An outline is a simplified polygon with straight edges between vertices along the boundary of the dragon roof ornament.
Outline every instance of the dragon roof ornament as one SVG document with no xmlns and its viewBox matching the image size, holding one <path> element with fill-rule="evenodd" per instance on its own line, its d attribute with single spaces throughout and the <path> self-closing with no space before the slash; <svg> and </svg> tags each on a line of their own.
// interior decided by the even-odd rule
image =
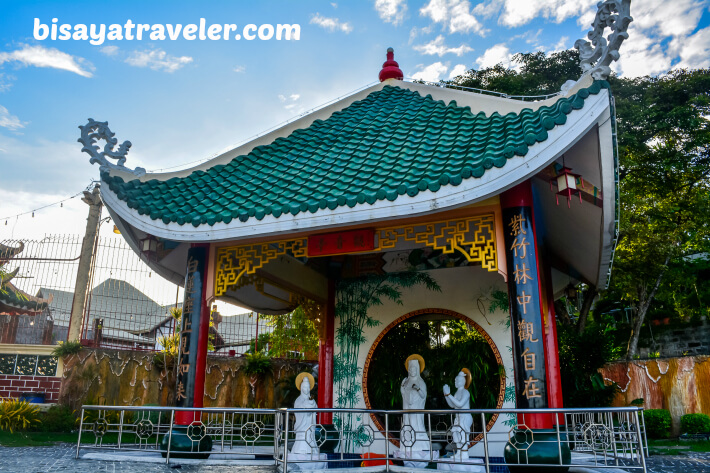
<svg viewBox="0 0 710 473">
<path fill-rule="evenodd" d="M 580 66 L 585 74 L 590 74 L 594 79 L 605 80 L 611 72 L 610 63 L 619 59 L 619 49 L 623 41 L 628 38 L 627 27 L 633 19 L 630 15 L 630 0 L 606 0 L 597 4 L 598 10 L 592 25 L 592 29 L 587 36 L 591 42 L 581 39 L 577 40 L 574 45 L 579 52 L 580 58 Z M 611 29 L 611 33 L 606 38 L 602 35 L 607 27 Z"/>
<path fill-rule="evenodd" d="M 83 144 L 82 152 L 86 152 L 91 156 L 90 163 L 100 163 L 100 171 L 118 170 L 130 173 L 138 177 L 145 175 L 146 169 L 138 167 L 133 170 L 124 166 L 126 159 L 126 155 L 133 144 L 129 141 L 124 141 L 114 152 L 114 148 L 119 141 L 114 137 L 115 134 L 108 128 L 108 122 L 98 122 L 90 117 L 87 124 L 79 127 L 81 131 L 81 136 L 77 141 Z M 106 141 L 103 152 L 100 152 L 100 148 L 95 144 L 102 139 Z M 106 157 L 117 160 L 116 164 L 109 162 Z"/>
</svg>

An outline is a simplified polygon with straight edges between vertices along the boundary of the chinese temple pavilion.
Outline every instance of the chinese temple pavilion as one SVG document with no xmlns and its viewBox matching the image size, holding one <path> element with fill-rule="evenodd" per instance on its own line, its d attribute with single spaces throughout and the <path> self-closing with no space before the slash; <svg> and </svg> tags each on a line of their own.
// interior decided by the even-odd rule
<svg viewBox="0 0 710 473">
<path fill-rule="evenodd" d="M 613 54 L 605 51 L 596 67 L 585 63 L 587 52 L 582 48 L 584 75 L 554 96 L 522 99 L 406 82 L 390 48 L 378 83 L 188 170 L 156 174 L 124 167 L 128 141 L 119 147 L 106 123 L 91 120 L 81 128 L 84 148 L 101 167 L 101 196 L 121 234 L 158 274 L 186 287 L 177 404 L 184 407 L 202 407 L 210 302 L 224 300 L 267 314 L 286 313 L 307 299 L 322 307 L 317 317 L 320 331 L 318 407 L 369 407 L 367 376 L 371 355 L 388 330 L 400 322 L 430 314 L 465 320 L 483 334 L 507 375 L 501 377 L 497 406 L 527 408 L 562 407 L 553 301 L 572 280 L 605 288 L 610 270 L 616 235 L 616 160 L 614 108 L 606 77 Z M 339 280 L 373 274 L 393 274 L 405 271 L 427 271 L 442 291 L 402 289 L 401 305 L 392 302 L 367 308 L 367 315 L 379 323 L 360 326 L 356 351 L 335 343 L 334 332 L 347 321 L 336 310 Z M 486 314 L 477 305 L 500 290 L 508 295 L 509 309 Z M 333 386 L 334 358 L 352 364 Z M 543 416 L 529 421 L 529 428 L 550 428 L 552 420 Z M 509 427 L 494 416 L 486 428 L 505 433 Z M 103 153 L 95 144 L 101 137 L 108 141 Z"/>
</svg>

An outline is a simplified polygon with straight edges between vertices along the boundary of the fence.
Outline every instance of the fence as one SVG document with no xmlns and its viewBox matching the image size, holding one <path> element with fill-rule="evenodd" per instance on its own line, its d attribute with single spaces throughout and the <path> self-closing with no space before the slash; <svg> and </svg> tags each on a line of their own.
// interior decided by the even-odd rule
<svg viewBox="0 0 710 473">
<path fill-rule="evenodd" d="M 176 321 L 170 314 L 171 309 L 180 308 L 183 296 L 182 288 L 165 280 L 153 272 L 118 234 L 115 238 L 99 238 L 95 247 L 95 255 L 81 333 L 82 342 L 98 348 L 133 349 L 154 351 L 162 349 L 161 337 L 173 335 L 177 327 Z M 52 345 L 67 339 L 82 239 L 80 236 L 48 236 L 41 240 L 4 240 L 0 244 L 0 268 L 5 273 L 16 273 L 10 282 L 4 284 L 6 298 L 0 297 L 0 343 L 10 344 Z M 210 335 L 215 354 L 234 355 L 244 354 L 258 334 L 270 333 L 273 328 L 255 314 L 234 306 L 218 304 L 219 315 L 214 314 Z M 4 362 L 0 362 L 0 374 L 16 374 L 7 372 L 10 361 L 10 357 Z"/>
<path fill-rule="evenodd" d="M 250 464 L 272 464 L 285 471 L 296 465 L 302 469 L 377 466 L 373 471 L 389 471 L 392 464 L 423 468 L 436 464 L 438 468 L 461 471 L 506 472 L 508 466 L 523 464 L 541 447 L 552 453 L 551 462 L 535 464 L 542 472 L 558 466 L 603 469 L 624 469 L 628 471 L 646 471 L 645 458 L 647 451 L 642 409 L 631 408 L 581 409 L 420 410 L 302 409 L 229 409 L 217 408 L 189 409 L 150 407 L 83 406 L 76 455 L 78 459 L 82 450 L 118 450 L 134 452 L 136 460 L 153 461 L 161 455 L 169 462 L 171 455 L 179 454 L 170 448 L 172 435 L 186 435 L 195 454 L 204 437 L 211 436 L 212 444 L 211 459 L 246 461 Z M 508 415 L 518 419 L 518 424 L 506 432 L 499 429 L 463 430 L 458 416 L 467 414 L 479 419 L 484 426 L 493 415 Z M 555 421 L 555 427 L 545 432 L 528 430 L 525 423 L 529 415 L 550 415 Z M 347 422 L 335 422 L 335 429 L 325 427 L 309 417 L 331 412 L 337 420 L 349 416 L 359 419 L 356 427 L 346 428 Z M 415 430 L 410 423 L 404 422 L 401 431 L 389 431 L 390 418 L 422 415 L 424 431 Z M 171 428 L 178 411 L 192 411 L 194 420 L 189 426 Z M 305 454 L 291 451 L 298 442 L 302 446 L 307 445 Z M 343 451 L 348 439 L 357 439 L 348 453 Z M 414 447 L 425 437 L 427 449 Z M 378 415 L 382 422 L 372 420 Z"/>
</svg>

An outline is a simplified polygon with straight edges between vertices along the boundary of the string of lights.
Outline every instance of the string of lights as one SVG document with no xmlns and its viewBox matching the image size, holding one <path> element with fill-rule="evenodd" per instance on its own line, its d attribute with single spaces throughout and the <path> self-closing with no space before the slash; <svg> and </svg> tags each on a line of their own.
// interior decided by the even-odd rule
<svg viewBox="0 0 710 473">
<path fill-rule="evenodd" d="M 8 225 L 8 221 L 12 219 L 16 219 L 23 215 L 27 215 L 31 214 L 34 219 L 35 213 L 36 212 L 59 204 L 62 208 L 64 203 L 81 195 L 82 195 L 85 190 L 88 190 L 94 185 L 95 181 L 92 181 L 87 187 L 86 189 L 82 190 L 71 196 L 55 202 L 30 210 L 13 215 L 0 218 L 0 221 L 5 220 L 5 225 Z"/>
</svg>

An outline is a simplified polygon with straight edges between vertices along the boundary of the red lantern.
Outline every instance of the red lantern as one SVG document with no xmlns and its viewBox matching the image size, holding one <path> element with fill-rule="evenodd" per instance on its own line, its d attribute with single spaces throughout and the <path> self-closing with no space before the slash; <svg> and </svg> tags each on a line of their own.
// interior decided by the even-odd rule
<svg viewBox="0 0 710 473">
<path fill-rule="evenodd" d="M 556 199 L 557 204 L 559 205 L 559 196 L 562 195 L 567 197 L 569 208 L 572 195 L 578 194 L 579 196 L 580 204 L 582 200 L 581 192 L 577 186 L 577 181 L 579 178 L 580 186 L 584 188 L 584 183 L 581 175 L 572 173 L 570 168 L 566 167 L 564 164 L 564 157 L 562 167 L 556 175 L 550 181 L 551 190 L 554 183 L 557 186 Z"/>
</svg>

